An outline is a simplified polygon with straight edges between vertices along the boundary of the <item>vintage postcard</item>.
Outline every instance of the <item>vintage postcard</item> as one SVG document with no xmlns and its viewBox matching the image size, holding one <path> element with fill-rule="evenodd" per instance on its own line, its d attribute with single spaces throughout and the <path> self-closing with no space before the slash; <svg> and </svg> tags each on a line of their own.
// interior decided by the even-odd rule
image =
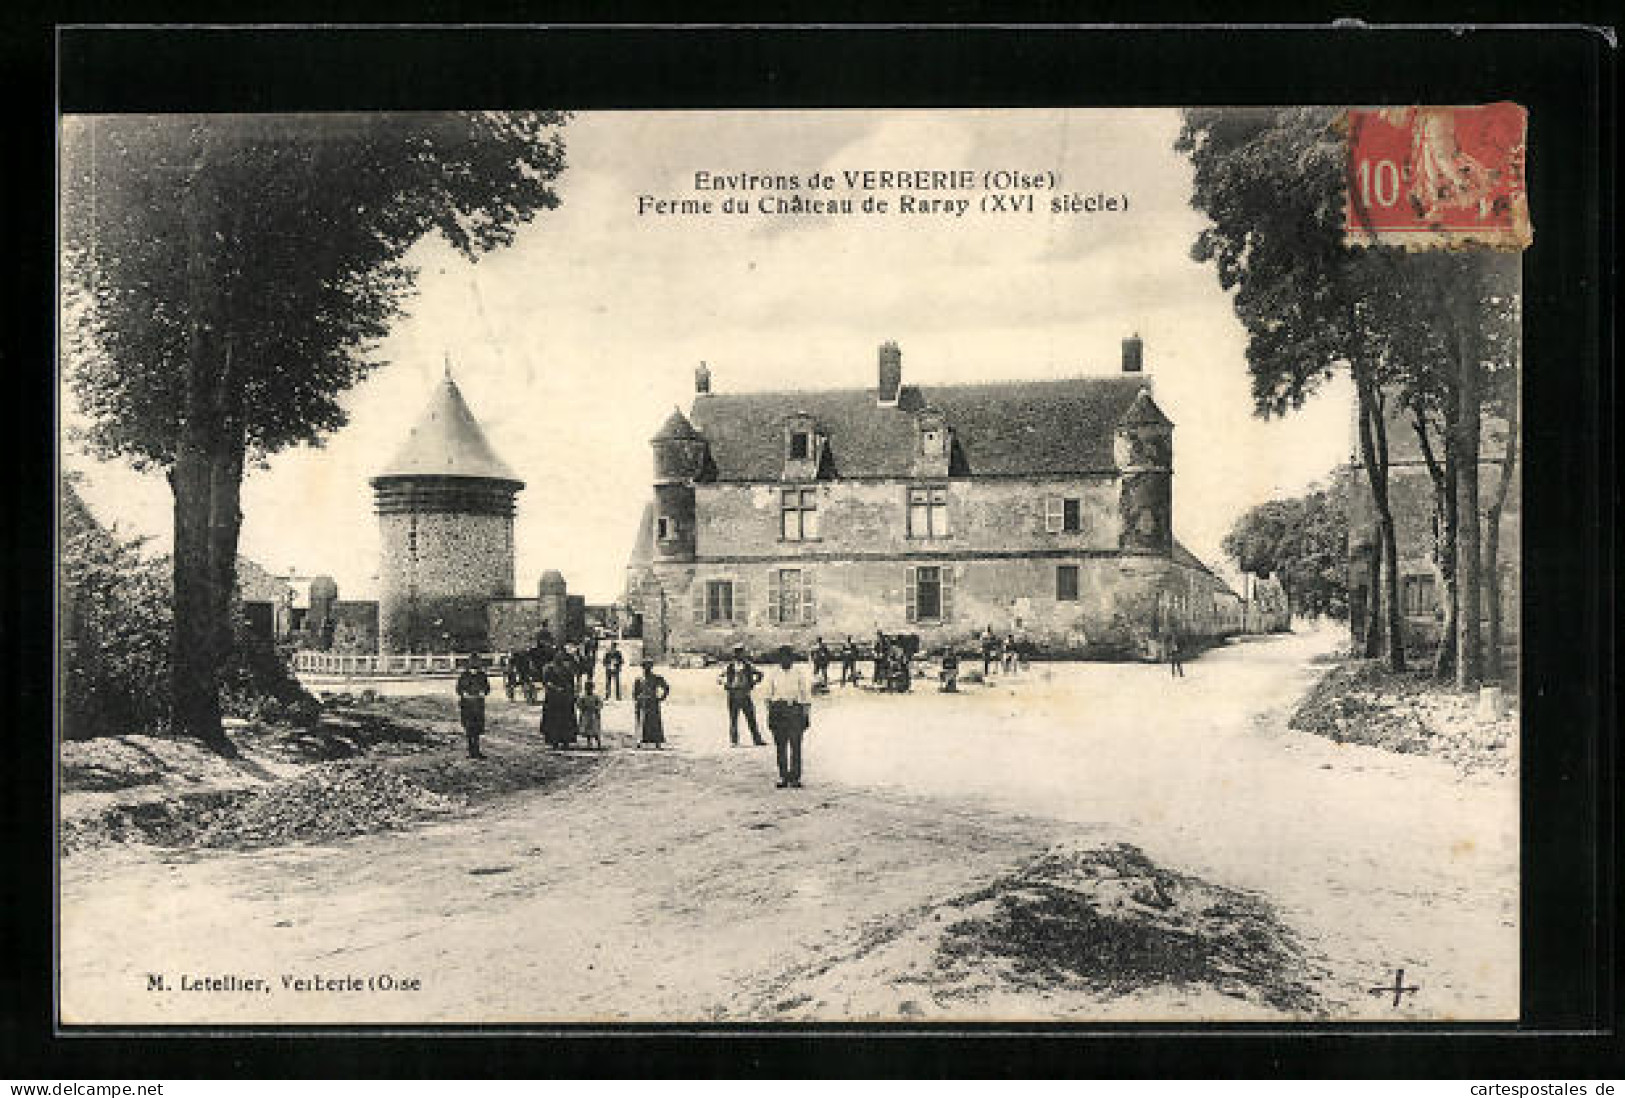
<svg viewBox="0 0 1625 1098">
<path fill-rule="evenodd" d="M 64 1027 L 425 1024 L 1514 1021 L 1520 1014 L 1519 702 L 1521 249 L 1533 234 L 1523 183 L 1526 111 L 1512 103 L 1333 108 L 764 110 L 65 116 L 61 120 L 58 1007 Z"/>
</svg>

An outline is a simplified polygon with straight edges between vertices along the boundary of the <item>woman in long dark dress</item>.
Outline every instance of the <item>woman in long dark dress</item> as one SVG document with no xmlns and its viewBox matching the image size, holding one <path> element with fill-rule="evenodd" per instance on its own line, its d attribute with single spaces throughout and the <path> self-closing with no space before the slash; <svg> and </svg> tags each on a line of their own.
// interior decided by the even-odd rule
<svg viewBox="0 0 1625 1098">
<path fill-rule="evenodd" d="M 633 682 L 633 693 L 636 721 L 640 736 L 639 747 L 650 744 L 660 749 L 665 742 L 661 706 L 670 693 L 669 685 L 665 679 L 654 672 L 654 660 L 645 658 L 642 662 L 643 674 Z"/>
<path fill-rule="evenodd" d="M 567 747 L 573 745 L 577 734 L 577 728 L 574 667 L 560 648 L 542 672 L 542 685 L 546 691 L 541 718 L 541 732 L 550 747 Z"/>
</svg>

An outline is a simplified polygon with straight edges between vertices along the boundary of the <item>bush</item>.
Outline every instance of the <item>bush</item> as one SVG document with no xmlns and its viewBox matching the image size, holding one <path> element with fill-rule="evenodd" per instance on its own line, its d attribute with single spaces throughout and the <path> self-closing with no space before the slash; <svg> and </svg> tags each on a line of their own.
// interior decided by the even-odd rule
<svg viewBox="0 0 1625 1098">
<path fill-rule="evenodd" d="M 170 626 L 172 620 L 169 576 L 163 563 L 142 556 L 142 540 L 121 540 L 99 529 L 73 529 L 65 525 L 61 544 L 62 728 L 65 738 L 167 731 Z"/>
<path fill-rule="evenodd" d="M 143 539 L 123 540 L 93 525 L 65 522 L 61 544 L 62 732 L 65 739 L 85 739 L 98 736 L 167 733 L 168 727 L 172 589 L 169 560 L 143 555 Z M 234 644 L 222 672 L 222 714 L 229 716 L 310 727 L 319 719 L 319 703 L 292 677 L 285 654 L 250 630 L 240 611 L 234 618 Z"/>
</svg>

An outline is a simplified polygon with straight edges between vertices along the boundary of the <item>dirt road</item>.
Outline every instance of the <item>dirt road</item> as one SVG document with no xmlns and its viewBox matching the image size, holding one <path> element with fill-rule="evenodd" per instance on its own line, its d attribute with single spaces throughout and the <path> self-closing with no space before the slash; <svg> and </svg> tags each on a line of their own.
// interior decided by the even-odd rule
<svg viewBox="0 0 1625 1098">
<path fill-rule="evenodd" d="M 1168 872 L 1152 891 L 1181 890 L 1179 874 L 1241 892 L 1220 902 L 1193 883 L 1208 911 L 1229 913 L 1253 894 L 1272 904 L 1307 952 L 1301 975 L 1322 1010 L 1343 1017 L 1508 1017 L 1516 1013 L 1516 779 L 1461 776 L 1443 762 L 1338 745 L 1285 730 L 1285 710 L 1314 674 L 1309 659 L 1329 642 L 1314 636 L 1255 641 L 1206 655 L 1176 684 L 1157 666 L 1047 665 L 958 696 L 842 693 L 821 700 L 808 741 L 808 786 L 799 792 L 772 789 L 771 749 L 728 749 L 713 671 L 674 671 L 668 752 L 615 751 L 558 787 L 510 796 L 469 815 L 399 833 L 249 852 L 161 852 L 138 846 L 79 855 L 63 863 L 62 1012 L 65 1021 L 198 1023 L 987 1018 L 1282 1017 L 1282 998 L 1175 981 L 1102 991 L 1102 985 L 1044 986 L 987 968 L 947 993 L 920 974 L 943 956 L 941 928 L 976 906 L 967 898 L 1048 852 L 1133 843 Z M 535 753 L 532 709 L 494 703 L 492 754 Z M 1366 992 L 1402 967 L 1419 990 L 1398 1007 Z M 1143 909 L 1179 941 L 1189 928 L 1155 911 L 1180 905 L 1152 894 Z M 1121 879 L 1133 862 L 1115 855 L 1075 871 Z M 611 732 L 630 725 L 624 703 L 605 718 Z"/>
</svg>

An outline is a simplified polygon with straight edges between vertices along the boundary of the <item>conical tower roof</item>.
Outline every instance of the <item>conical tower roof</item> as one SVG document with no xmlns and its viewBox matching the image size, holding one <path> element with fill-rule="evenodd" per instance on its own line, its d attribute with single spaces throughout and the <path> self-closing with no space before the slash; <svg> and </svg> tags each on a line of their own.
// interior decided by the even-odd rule
<svg viewBox="0 0 1625 1098">
<path fill-rule="evenodd" d="M 1151 395 L 1149 389 L 1142 388 L 1128 409 L 1118 421 L 1120 426 L 1151 425 L 1171 427 L 1172 423 L 1157 405 Z"/>
<path fill-rule="evenodd" d="M 426 476 L 480 478 L 506 481 L 523 485 L 510 467 L 497 456 L 449 373 L 438 386 L 432 398 L 400 449 L 375 478 Z"/>
<path fill-rule="evenodd" d="M 679 440 L 699 440 L 704 438 L 680 410 L 675 408 L 651 441 L 656 442 Z"/>
</svg>

